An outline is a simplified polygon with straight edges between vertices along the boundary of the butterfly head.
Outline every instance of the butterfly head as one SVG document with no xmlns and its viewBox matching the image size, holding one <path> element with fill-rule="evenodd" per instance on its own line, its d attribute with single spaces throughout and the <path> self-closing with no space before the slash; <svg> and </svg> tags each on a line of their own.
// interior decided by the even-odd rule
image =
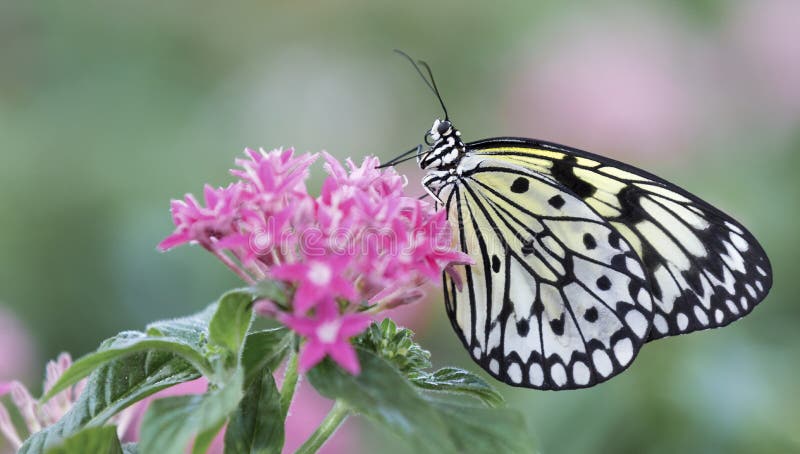
<svg viewBox="0 0 800 454">
<path fill-rule="evenodd" d="M 433 124 L 432 128 L 425 135 L 426 142 L 429 146 L 428 150 L 419 154 L 417 158 L 419 164 L 422 169 L 435 168 L 439 170 L 455 169 L 465 153 L 465 146 L 460 137 L 461 133 L 452 124 L 448 119 L 442 120 L 436 119 Z"/>
</svg>

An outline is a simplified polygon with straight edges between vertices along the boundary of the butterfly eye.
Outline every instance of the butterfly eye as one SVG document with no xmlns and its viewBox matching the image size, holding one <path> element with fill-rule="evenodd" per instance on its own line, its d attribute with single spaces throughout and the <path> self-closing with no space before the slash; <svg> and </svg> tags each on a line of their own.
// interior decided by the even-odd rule
<svg viewBox="0 0 800 454">
<path fill-rule="evenodd" d="M 441 121 L 437 128 L 437 132 L 441 135 L 445 134 L 451 127 L 451 123 L 448 121 Z"/>
<path fill-rule="evenodd" d="M 425 133 L 424 139 L 425 143 L 430 146 L 433 145 L 433 140 L 432 135 L 430 131 L 429 131 Z"/>
</svg>

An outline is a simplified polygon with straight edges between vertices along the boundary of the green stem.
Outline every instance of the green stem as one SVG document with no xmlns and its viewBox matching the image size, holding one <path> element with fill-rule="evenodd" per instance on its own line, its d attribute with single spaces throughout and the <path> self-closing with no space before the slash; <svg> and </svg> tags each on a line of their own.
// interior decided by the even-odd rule
<svg viewBox="0 0 800 454">
<path fill-rule="evenodd" d="M 280 392 L 280 399 L 281 407 L 284 417 L 287 415 L 291 403 L 296 389 L 299 377 L 298 368 L 298 355 L 293 348 L 288 359 L 283 382 Z"/>
<path fill-rule="evenodd" d="M 296 454 L 311 454 L 316 453 L 333 434 L 344 421 L 349 416 L 351 412 L 350 408 L 345 404 L 337 400 L 331 410 L 317 429 L 296 452 Z"/>
</svg>

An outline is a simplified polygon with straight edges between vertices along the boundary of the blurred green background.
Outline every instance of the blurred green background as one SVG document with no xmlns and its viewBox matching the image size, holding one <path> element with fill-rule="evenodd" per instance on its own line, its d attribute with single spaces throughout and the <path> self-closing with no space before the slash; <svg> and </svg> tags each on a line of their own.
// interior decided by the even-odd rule
<svg viewBox="0 0 800 454">
<path fill-rule="evenodd" d="M 80 357 L 118 330 L 139 328 L 153 319 L 182 315 L 197 310 L 239 281 L 202 250 L 187 247 L 159 255 L 154 246 L 171 231 L 168 199 L 199 191 L 204 183 L 227 184 L 227 169 L 245 146 L 289 146 L 311 151 L 325 149 L 340 157 L 376 154 L 386 159 L 417 144 L 439 111 L 438 105 L 409 66 L 390 51 L 397 47 L 431 63 L 453 119 L 468 141 L 501 134 L 534 137 L 564 143 L 634 163 L 683 185 L 741 220 L 759 238 L 772 260 L 776 284 L 766 301 L 747 318 L 724 329 L 650 343 L 628 373 L 593 389 L 558 393 L 517 390 L 498 384 L 513 406 L 523 410 L 542 453 L 800 452 L 800 318 L 797 232 L 800 221 L 800 2 L 792 0 L 634 2 L 604 1 L 579 6 L 568 2 L 377 2 L 344 0 L 295 2 L 0 2 L 0 317 L 0 380 L 16 376 L 37 387 L 44 361 L 65 349 Z M 441 298 L 434 289 L 431 301 L 404 314 L 439 364 L 472 365 L 446 320 Z M 362 429 L 362 451 L 404 452 L 401 441 Z M 401 169 L 415 187 L 421 173 L 410 163 Z"/>
</svg>

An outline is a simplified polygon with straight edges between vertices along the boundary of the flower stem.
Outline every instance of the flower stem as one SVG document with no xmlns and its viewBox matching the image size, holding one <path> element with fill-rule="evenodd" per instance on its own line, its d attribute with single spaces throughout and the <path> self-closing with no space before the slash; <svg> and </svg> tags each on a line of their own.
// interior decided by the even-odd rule
<svg viewBox="0 0 800 454">
<path fill-rule="evenodd" d="M 284 417 L 288 414 L 288 411 L 294 395 L 298 381 L 299 376 L 298 371 L 298 355 L 296 352 L 292 351 L 288 360 L 280 393 L 280 399 L 281 407 Z"/>
<path fill-rule="evenodd" d="M 247 284 L 251 285 L 255 284 L 255 281 L 231 259 L 224 253 L 220 251 L 214 250 L 213 248 L 203 245 L 205 249 L 209 251 L 219 259 L 230 269 L 238 276 L 244 280 Z"/>
<path fill-rule="evenodd" d="M 333 434 L 344 421 L 349 416 L 351 412 L 350 408 L 345 404 L 337 400 L 331 410 L 317 429 L 296 452 L 296 454 L 309 454 L 316 453 Z"/>
</svg>

